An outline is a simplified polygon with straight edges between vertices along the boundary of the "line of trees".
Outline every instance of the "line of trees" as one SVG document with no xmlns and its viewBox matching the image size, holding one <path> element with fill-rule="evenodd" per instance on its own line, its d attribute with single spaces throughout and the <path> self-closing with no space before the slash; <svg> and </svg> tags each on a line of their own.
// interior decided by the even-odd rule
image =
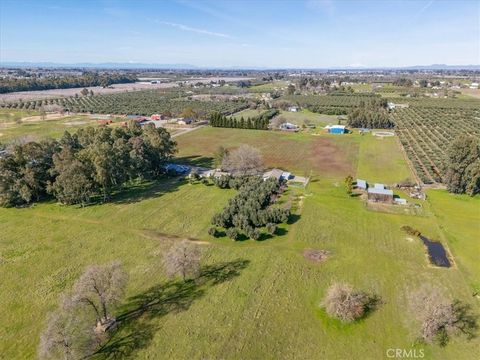
<svg viewBox="0 0 480 360">
<path fill-rule="evenodd" d="M 25 205 L 52 195 L 62 204 L 79 204 L 83 206 L 91 201 L 93 197 L 100 196 L 103 201 L 108 201 L 113 193 L 133 180 L 150 178 L 160 175 L 166 161 L 170 160 L 176 149 L 176 144 L 165 129 L 148 125 L 143 128 L 131 121 L 126 128 L 90 127 L 80 129 L 74 135 L 66 131 L 60 140 L 31 141 L 24 144 L 11 145 L 4 156 L 0 157 L 0 206 L 5 207 Z"/>
<path fill-rule="evenodd" d="M 392 128 L 396 125 L 390 118 L 387 108 L 387 100 L 382 98 L 372 98 L 366 101 L 362 100 L 358 108 L 355 108 L 348 112 L 348 120 L 347 125 L 356 128 L 364 128 L 387 129 Z"/>
<path fill-rule="evenodd" d="M 36 77 L 36 76 L 19 78 L 8 78 L 0 79 L 0 93 L 6 93 L 20 91 L 44 90 L 53 89 L 61 89 L 83 87 L 101 86 L 106 87 L 113 84 L 126 83 L 132 83 L 138 80 L 136 76 L 131 74 L 99 74 L 92 72 L 87 72 L 79 76 L 70 75 L 64 76 Z"/>
<path fill-rule="evenodd" d="M 264 112 L 258 116 L 254 117 L 248 117 L 246 120 L 243 116 L 239 119 L 234 118 L 236 117 L 226 116 L 217 112 L 212 114 L 210 118 L 210 125 L 214 127 L 237 128 L 243 129 L 247 129 L 268 130 L 269 126 L 270 120 L 280 112 L 276 109 L 272 109 Z"/>
</svg>

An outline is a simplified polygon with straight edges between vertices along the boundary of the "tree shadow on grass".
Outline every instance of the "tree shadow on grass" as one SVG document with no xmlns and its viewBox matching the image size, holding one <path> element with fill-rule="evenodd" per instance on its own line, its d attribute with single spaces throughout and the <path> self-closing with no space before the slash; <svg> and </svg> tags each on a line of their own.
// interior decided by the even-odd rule
<svg viewBox="0 0 480 360">
<path fill-rule="evenodd" d="M 128 204 L 142 201 L 150 198 L 162 196 L 164 194 L 177 191 L 179 186 L 186 184 L 187 182 L 183 176 L 178 176 L 172 177 L 162 176 L 161 179 L 149 181 L 139 182 L 135 184 L 127 186 L 126 188 L 114 194 L 110 201 L 111 203 L 122 204 Z"/>
<path fill-rule="evenodd" d="M 170 314 L 187 310 L 194 301 L 204 296 L 208 289 L 240 275 L 241 271 L 248 266 L 249 260 L 239 259 L 234 261 L 221 263 L 203 267 L 198 278 L 194 280 L 180 281 L 171 281 L 151 287 L 144 292 L 130 298 L 123 311 L 117 318 L 119 324 L 118 329 L 112 336 L 96 353 L 93 358 L 104 359 L 120 359 L 133 356 L 135 352 L 149 345 L 159 328 L 151 320 Z"/>
<path fill-rule="evenodd" d="M 214 166 L 214 158 L 212 157 L 208 157 L 197 155 L 191 155 L 193 156 L 188 156 L 178 157 L 173 160 L 173 162 L 181 164 L 184 164 L 192 166 L 203 167 L 210 168 Z"/>
<path fill-rule="evenodd" d="M 290 214 L 288 218 L 287 224 L 290 225 L 294 224 L 295 223 L 299 220 L 301 216 L 298 214 Z"/>
</svg>

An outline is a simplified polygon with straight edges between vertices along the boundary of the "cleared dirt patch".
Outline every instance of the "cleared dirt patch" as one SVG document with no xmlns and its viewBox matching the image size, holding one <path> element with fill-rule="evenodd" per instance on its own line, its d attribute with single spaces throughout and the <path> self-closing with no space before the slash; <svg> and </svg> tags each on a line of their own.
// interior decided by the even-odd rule
<svg viewBox="0 0 480 360">
<path fill-rule="evenodd" d="M 341 147 L 335 144 L 331 139 L 316 137 L 313 142 L 311 152 L 309 157 L 314 169 L 319 169 L 321 173 L 328 173 L 338 175 L 342 175 L 355 172 L 353 165 L 350 160 L 350 155 L 347 147 Z"/>
<path fill-rule="evenodd" d="M 47 120 L 56 120 L 65 117 L 65 115 L 56 113 L 52 114 L 46 114 L 44 119 L 43 120 L 41 115 L 25 117 L 20 120 L 23 122 L 35 122 Z"/>
<path fill-rule="evenodd" d="M 328 250 L 314 249 L 305 249 L 303 253 L 304 258 L 310 261 L 318 263 L 323 262 L 329 258 L 330 253 Z"/>
</svg>

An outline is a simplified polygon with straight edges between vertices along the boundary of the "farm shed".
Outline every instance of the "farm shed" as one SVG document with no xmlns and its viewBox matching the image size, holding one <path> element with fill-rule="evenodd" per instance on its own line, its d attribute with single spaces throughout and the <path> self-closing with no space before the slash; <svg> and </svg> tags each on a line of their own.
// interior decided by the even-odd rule
<svg viewBox="0 0 480 360">
<path fill-rule="evenodd" d="M 368 188 L 367 193 L 368 191 L 368 200 L 375 202 L 393 203 L 394 201 L 393 192 L 392 190 L 384 189 L 372 188 Z"/>
<path fill-rule="evenodd" d="M 280 129 L 284 131 L 298 131 L 298 126 L 294 124 L 286 122 L 286 123 L 281 124 Z"/>
<path fill-rule="evenodd" d="M 347 131 L 346 127 L 343 125 L 328 125 L 324 128 L 329 132 L 327 133 L 336 134 L 345 134 Z"/>
<path fill-rule="evenodd" d="M 365 190 L 367 189 L 367 184 L 366 180 L 358 179 L 357 178 L 356 183 L 357 188 L 359 188 Z"/>
</svg>

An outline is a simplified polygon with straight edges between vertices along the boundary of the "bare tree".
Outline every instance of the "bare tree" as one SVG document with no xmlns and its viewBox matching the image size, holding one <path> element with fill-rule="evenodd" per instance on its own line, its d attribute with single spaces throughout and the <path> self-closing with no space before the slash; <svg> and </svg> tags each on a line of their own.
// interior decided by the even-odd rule
<svg viewBox="0 0 480 360">
<path fill-rule="evenodd" d="M 271 125 L 272 123 L 272 128 L 277 129 L 281 127 L 281 125 L 287 122 L 284 116 L 278 116 L 273 119 L 272 120 Z"/>
<path fill-rule="evenodd" d="M 180 275 L 184 281 L 189 277 L 195 277 L 198 275 L 200 268 L 201 253 L 197 246 L 186 240 L 181 240 L 183 241 L 174 243 L 173 245 L 166 254 L 164 259 L 164 263 L 167 274 L 172 277 L 176 275 Z"/>
<path fill-rule="evenodd" d="M 463 333 L 468 337 L 472 337 L 477 328 L 476 317 L 470 313 L 470 307 L 458 301 L 449 299 L 439 289 L 429 285 L 424 285 L 423 287 L 411 293 L 409 297 L 410 307 L 415 317 L 421 324 L 421 338 L 425 341 L 430 343 L 436 341 L 443 346 L 447 344 L 451 336 Z"/>
<path fill-rule="evenodd" d="M 263 161 L 259 151 L 255 148 L 251 146 L 243 144 L 237 149 L 228 153 L 223 159 L 222 168 L 230 172 L 234 175 L 256 175 L 260 173 L 263 169 Z"/>
<path fill-rule="evenodd" d="M 369 301 L 369 297 L 364 293 L 353 289 L 351 285 L 342 283 L 335 283 L 328 288 L 326 296 L 322 303 L 328 315 L 339 319 L 345 322 L 351 322 L 362 317 L 367 309 L 367 305 Z"/>
<path fill-rule="evenodd" d="M 75 284 L 73 288 L 73 292 L 72 301 L 77 304 L 81 304 L 94 313 L 97 326 L 96 332 L 105 332 L 116 324 L 116 320 L 110 312 L 112 306 L 119 302 L 123 298 L 127 282 L 127 275 L 120 262 L 116 261 L 109 264 L 101 265 L 95 265 L 88 267 L 84 273 Z"/>
<path fill-rule="evenodd" d="M 60 307 L 54 312 L 50 313 L 47 319 L 46 326 L 41 336 L 38 351 L 39 358 L 44 359 L 63 359 L 67 360 L 74 359 L 79 359 L 89 355 L 93 352 L 98 344 L 98 340 L 93 330 L 94 328 L 87 318 L 79 315 L 75 307 L 71 306 L 69 299 L 65 298 Z"/>
</svg>

